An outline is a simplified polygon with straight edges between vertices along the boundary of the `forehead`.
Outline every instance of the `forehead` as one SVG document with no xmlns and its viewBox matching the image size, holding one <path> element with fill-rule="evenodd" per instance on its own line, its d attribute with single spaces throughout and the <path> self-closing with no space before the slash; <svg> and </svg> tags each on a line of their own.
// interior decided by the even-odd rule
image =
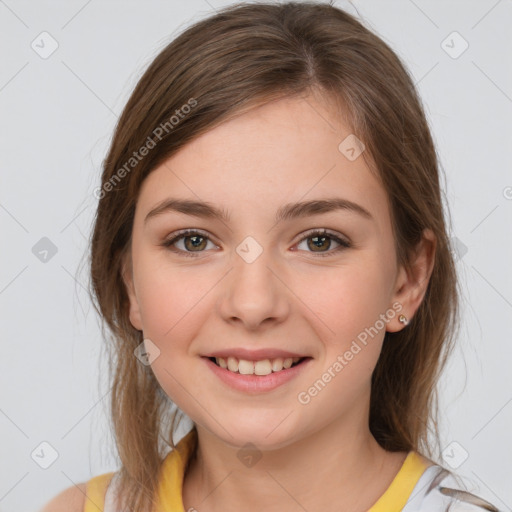
<svg viewBox="0 0 512 512">
<path fill-rule="evenodd" d="M 349 128 L 334 112 L 334 106 L 316 97 L 308 96 L 282 99 L 256 107 L 219 125 L 191 141 L 149 174 L 143 183 L 136 208 L 144 215 L 155 205 L 170 196 L 210 202 L 230 211 L 235 211 L 237 217 L 245 215 L 250 217 L 274 214 L 283 203 L 336 196 L 358 203 L 371 212 L 375 218 L 388 215 L 387 195 L 378 180 L 369 169 L 363 155 L 353 158 L 361 149 Z"/>
</svg>

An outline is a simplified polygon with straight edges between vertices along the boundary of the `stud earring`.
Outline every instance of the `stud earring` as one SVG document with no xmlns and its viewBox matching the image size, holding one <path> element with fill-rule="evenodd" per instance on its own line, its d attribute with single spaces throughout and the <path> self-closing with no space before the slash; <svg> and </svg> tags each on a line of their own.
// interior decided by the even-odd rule
<svg viewBox="0 0 512 512">
<path fill-rule="evenodd" d="M 407 325 L 408 325 L 409 322 L 407 318 L 402 314 L 400 314 L 398 319 L 402 324 Z"/>
</svg>

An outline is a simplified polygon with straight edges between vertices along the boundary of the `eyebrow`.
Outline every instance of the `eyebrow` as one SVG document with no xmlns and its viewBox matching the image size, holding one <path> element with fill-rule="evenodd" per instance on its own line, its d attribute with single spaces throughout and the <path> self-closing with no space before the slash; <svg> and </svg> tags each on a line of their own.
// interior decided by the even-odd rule
<svg viewBox="0 0 512 512">
<path fill-rule="evenodd" d="M 288 203 L 279 208 L 274 219 L 276 223 L 287 220 L 332 212 L 342 210 L 353 212 L 358 214 L 371 221 L 373 218 L 369 211 L 357 203 L 341 198 L 327 198 L 295 203 Z M 147 214 L 144 221 L 145 225 L 152 218 L 167 212 L 175 212 L 197 217 L 209 219 L 217 219 L 227 223 L 229 222 L 230 218 L 229 212 L 224 209 L 220 209 L 210 203 L 185 199 L 169 198 L 160 203 Z"/>
</svg>

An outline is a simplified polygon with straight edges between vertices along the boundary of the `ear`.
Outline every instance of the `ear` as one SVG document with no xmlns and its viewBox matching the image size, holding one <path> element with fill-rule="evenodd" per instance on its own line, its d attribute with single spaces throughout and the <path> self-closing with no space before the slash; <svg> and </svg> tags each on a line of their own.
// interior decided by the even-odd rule
<svg viewBox="0 0 512 512">
<path fill-rule="evenodd" d="M 133 327 L 138 330 L 143 330 L 140 310 L 135 291 L 133 279 L 133 268 L 131 254 L 131 250 L 128 250 L 125 254 L 122 259 L 121 272 L 122 278 L 126 288 L 130 303 L 129 318 Z"/>
<path fill-rule="evenodd" d="M 400 266 L 395 283 L 395 290 L 392 299 L 392 303 L 400 303 L 402 308 L 393 319 L 389 321 L 386 330 L 389 332 L 396 332 L 405 327 L 405 324 L 399 321 L 400 315 L 404 315 L 409 323 L 421 304 L 427 289 L 434 265 L 437 241 L 432 229 L 424 229 L 422 238 L 411 255 L 410 268 L 406 269 L 404 266 Z"/>
</svg>

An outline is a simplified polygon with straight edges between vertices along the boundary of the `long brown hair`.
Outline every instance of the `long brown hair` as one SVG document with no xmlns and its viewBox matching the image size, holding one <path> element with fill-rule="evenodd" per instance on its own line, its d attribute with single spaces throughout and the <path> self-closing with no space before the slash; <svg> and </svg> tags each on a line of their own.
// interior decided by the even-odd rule
<svg viewBox="0 0 512 512">
<path fill-rule="evenodd" d="M 422 105 L 409 72 L 388 45 L 353 16 L 331 5 L 314 2 L 239 4 L 225 8 L 185 30 L 159 53 L 137 84 L 119 120 L 103 169 L 101 186 L 91 242 L 91 288 L 95 308 L 110 330 L 111 410 L 115 440 L 121 463 L 120 476 L 129 510 L 149 512 L 155 497 L 161 463 L 169 448 L 175 446 L 173 436 L 182 416 L 159 386 L 149 366 L 142 364 L 133 354 L 143 337 L 129 322 L 129 300 L 122 276 L 123 258 L 129 253 L 136 201 L 142 183 L 149 173 L 192 139 L 248 109 L 271 100 L 316 91 L 331 99 L 358 138 L 365 144 L 364 157 L 380 179 L 389 197 L 398 263 L 406 265 L 425 228 L 431 228 L 437 239 L 435 263 L 424 299 L 407 328 L 386 335 L 381 354 L 373 374 L 370 407 L 370 430 L 382 447 L 391 451 L 416 450 L 430 457 L 439 457 L 436 383 L 452 347 L 458 325 L 458 285 L 446 225 L 439 180 L 439 161 Z M 134 160 L 134 151 L 140 156 L 142 147 L 146 147 L 145 156 Z"/>
</svg>

